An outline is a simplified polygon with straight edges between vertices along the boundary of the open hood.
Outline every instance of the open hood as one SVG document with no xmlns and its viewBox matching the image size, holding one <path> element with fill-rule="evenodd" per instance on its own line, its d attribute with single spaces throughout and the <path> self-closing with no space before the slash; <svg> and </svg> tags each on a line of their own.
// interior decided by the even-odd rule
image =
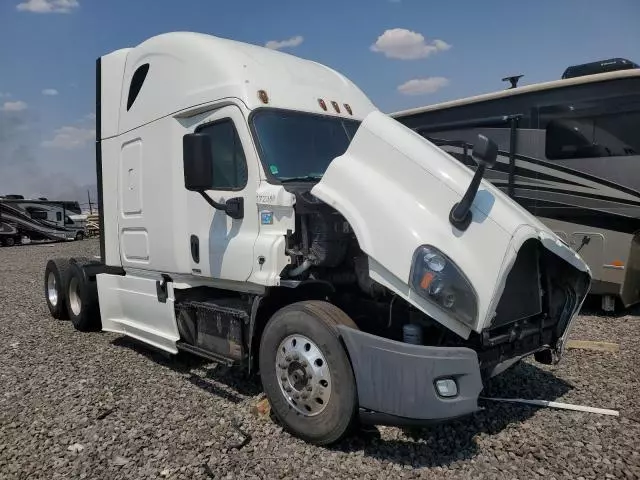
<svg viewBox="0 0 640 480">
<path fill-rule="evenodd" d="M 462 198 L 473 176 L 470 169 L 413 131 L 381 112 L 375 110 L 365 118 L 347 151 L 332 162 L 321 180 L 310 192 L 340 212 L 352 226 L 362 249 L 369 257 L 370 274 L 373 279 L 395 292 L 453 331 L 466 338 L 473 329 L 479 333 L 492 318 L 507 275 L 515 260 L 519 247 L 529 238 L 536 238 L 548 249 L 578 269 L 588 273 L 588 266 L 547 227 L 487 181 L 483 180 L 472 206 L 473 219 L 467 230 L 461 232 L 448 222 L 451 207 Z M 411 290 L 409 279 L 415 251 L 422 245 L 435 246 L 457 265 L 474 288 L 478 302 L 477 320 L 472 326 L 454 319 Z"/>
</svg>

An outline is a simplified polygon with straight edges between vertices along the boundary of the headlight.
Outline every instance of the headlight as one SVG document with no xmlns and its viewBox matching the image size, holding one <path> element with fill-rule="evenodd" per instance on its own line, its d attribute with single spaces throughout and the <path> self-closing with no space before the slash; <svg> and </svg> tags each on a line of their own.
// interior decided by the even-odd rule
<svg viewBox="0 0 640 480">
<path fill-rule="evenodd" d="M 411 287 L 418 295 L 434 304 L 458 320 L 468 325 L 474 325 L 477 319 L 477 296 L 469 281 L 456 264 L 435 247 L 427 245 L 418 248 L 414 254 L 411 275 Z"/>
</svg>

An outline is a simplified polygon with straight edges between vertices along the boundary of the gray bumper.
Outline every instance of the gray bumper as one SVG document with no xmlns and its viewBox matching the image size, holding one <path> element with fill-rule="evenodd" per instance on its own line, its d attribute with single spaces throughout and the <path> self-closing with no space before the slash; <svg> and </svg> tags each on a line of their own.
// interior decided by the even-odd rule
<svg viewBox="0 0 640 480">
<path fill-rule="evenodd" d="M 460 347 L 433 347 L 414 345 L 383 338 L 344 326 L 338 326 L 348 351 L 355 376 L 362 419 L 371 423 L 382 424 L 416 424 L 451 419 L 478 411 L 477 398 L 483 388 L 476 351 Z M 458 395 L 451 398 L 441 397 L 436 390 L 435 381 L 441 378 L 454 378 L 457 384 Z"/>
</svg>

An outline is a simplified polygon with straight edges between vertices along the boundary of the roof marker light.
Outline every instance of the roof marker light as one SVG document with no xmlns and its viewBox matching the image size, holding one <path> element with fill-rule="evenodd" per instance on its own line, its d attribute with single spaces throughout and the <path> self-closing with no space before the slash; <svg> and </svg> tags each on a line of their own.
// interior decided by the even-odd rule
<svg viewBox="0 0 640 480">
<path fill-rule="evenodd" d="M 318 99 L 318 102 L 321 108 L 325 111 L 327 111 L 327 107 L 325 101 L 322 99 Z"/>
<path fill-rule="evenodd" d="M 334 101 L 331 101 L 332 105 L 337 113 L 340 113 L 340 109 L 338 103 Z"/>
<path fill-rule="evenodd" d="M 268 96 L 265 90 L 259 90 L 258 92 L 258 96 L 262 103 L 267 104 L 268 104 L 269 100 Z"/>
<path fill-rule="evenodd" d="M 350 115 L 353 115 L 352 109 L 351 109 L 350 105 L 345 103 L 344 106 L 347 111 Z"/>
</svg>

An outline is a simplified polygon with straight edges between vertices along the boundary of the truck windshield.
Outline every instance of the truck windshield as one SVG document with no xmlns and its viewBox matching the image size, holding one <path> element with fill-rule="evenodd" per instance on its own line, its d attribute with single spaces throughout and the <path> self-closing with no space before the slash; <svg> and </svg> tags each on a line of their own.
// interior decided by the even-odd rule
<svg viewBox="0 0 640 480">
<path fill-rule="evenodd" d="M 346 151 L 361 122 L 359 121 L 294 111 L 276 110 L 260 110 L 253 115 L 252 124 L 262 163 L 267 171 L 280 181 L 312 181 L 321 178 L 332 160 Z"/>
</svg>

